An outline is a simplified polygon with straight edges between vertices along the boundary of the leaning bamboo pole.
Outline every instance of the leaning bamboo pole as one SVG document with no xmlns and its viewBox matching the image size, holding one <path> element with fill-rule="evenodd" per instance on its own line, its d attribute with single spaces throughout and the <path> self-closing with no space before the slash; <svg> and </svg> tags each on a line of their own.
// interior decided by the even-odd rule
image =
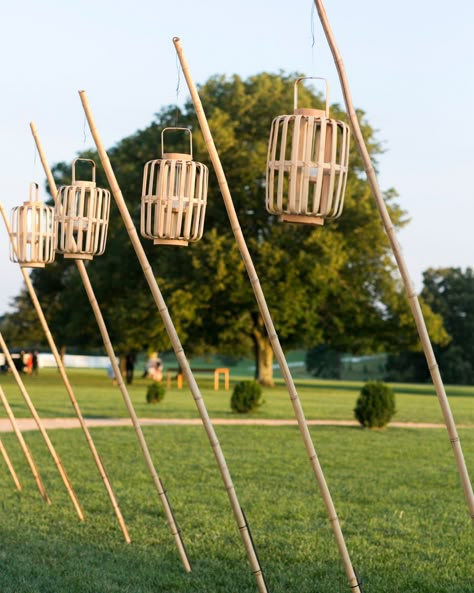
<svg viewBox="0 0 474 593">
<path fill-rule="evenodd" d="M 346 107 L 356 144 L 364 164 L 365 171 L 384 227 L 389 239 L 405 288 L 412 313 L 416 324 L 420 339 L 445 422 L 457 465 L 458 470 L 471 517 L 474 523 L 474 495 L 457 430 L 436 359 L 418 298 L 410 277 L 407 265 L 380 189 L 373 164 L 365 143 L 353 102 L 343 61 L 331 29 L 323 4 L 321 0 L 314 0 L 327 40 L 333 56 L 340 81 Z"/>
<path fill-rule="evenodd" d="M 60 458 L 52 442 L 36 409 L 16 368 L 3 336 L 0 331 L 0 347 L 4 354 L 8 365 L 26 404 L 46 445 L 57 467 L 59 473 L 79 517 L 81 521 L 84 521 L 84 516 L 79 502 Z"/>
<path fill-rule="evenodd" d="M 169 312 L 139 238 L 134 224 L 127 207 L 113 170 L 108 156 L 97 129 L 85 91 L 79 91 L 81 102 L 105 172 L 116 202 L 133 246 L 173 347 L 178 363 L 189 386 L 202 421 L 224 483 L 234 516 L 260 593 L 267 593 L 267 587 L 261 566 L 252 541 L 249 527 L 242 510 L 237 495 L 221 446 L 210 418 L 205 404 L 172 320 Z"/>
<path fill-rule="evenodd" d="M 85 264 L 82 260 L 75 260 L 91 306 L 107 353 L 111 364 L 112 370 L 129 414 L 148 469 L 162 505 L 172 534 L 175 540 L 184 567 L 187 572 L 191 572 L 191 566 L 186 554 L 184 544 L 164 487 L 155 467 L 137 415 L 123 378 L 109 335 L 103 316 L 93 290 Z M 57 187 L 37 130 L 35 124 L 31 121 L 30 126 L 36 145 L 48 182 L 53 200 L 57 203 Z"/>
<path fill-rule="evenodd" d="M 49 504 L 52 504 L 47 494 L 32 455 L 19 428 L 18 424 L 11 408 L 2 387 L 0 386 L 0 400 L 4 407 L 13 430 L 32 472 L 34 478 L 43 499 Z"/>
<path fill-rule="evenodd" d="M 3 457 L 17 489 L 21 492 L 22 488 L 15 470 L 7 451 L 1 439 L 0 440 L 0 451 Z"/>
<path fill-rule="evenodd" d="M 300 399 L 281 345 L 254 265 L 243 235 L 224 172 L 196 86 L 193 81 L 179 38 L 175 37 L 173 41 L 194 105 L 205 143 L 215 171 L 233 232 L 247 271 L 274 353 L 281 370 L 310 462 L 322 496 L 350 586 L 356 593 L 360 592 L 359 583 L 350 558 L 333 501 L 311 437 Z"/>
<path fill-rule="evenodd" d="M 102 479 L 126 543 L 130 543 L 131 541 L 128 531 L 111 484 L 102 461 L 98 453 L 88 427 L 82 413 L 65 370 L 62 360 L 51 333 L 47 322 L 32 283 L 25 269 L 21 268 L 22 274 L 31 299 L 46 337 L 57 366 L 60 375 L 83 432 L 97 468 Z M 8 229 L 9 225 L 3 205 L 0 202 L 0 211 Z"/>
</svg>

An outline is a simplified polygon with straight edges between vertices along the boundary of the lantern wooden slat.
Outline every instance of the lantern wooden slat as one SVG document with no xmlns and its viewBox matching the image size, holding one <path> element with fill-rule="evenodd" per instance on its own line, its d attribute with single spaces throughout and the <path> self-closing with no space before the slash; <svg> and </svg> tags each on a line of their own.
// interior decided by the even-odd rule
<svg viewBox="0 0 474 593">
<path fill-rule="evenodd" d="M 300 81 L 309 77 L 302 77 L 295 80 L 294 101 L 294 114 L 280 116 L 274 119 L 271 127 L 268 151 L 266 179 L 266 208 L 270 213 L 280 215 L 283 221 L 324 225 L 324 220 L 339 217 L 342 212 L 348 167 L 350 129 L 343 121 L 329 119 L 329 97 L 326 91 L 326 110 L 298 108 L 297 88 Z"/>
<path fill-rule="evenodd" d="M 208 168 L 204 165 L 192 160 L 192 135 L 190 130 L 186 128 L 165 128 L 162 132 L 161 138 L 162 146 L 162 159 L 149 161 L 145 164 L 142 191 L 141 218 L 141 236 L 154 240 L 154 244 L 183 245 L 196 241 L 202 238 L 207 200 Z M 190 142 L 190 153 L 164 153 L 164 133 L 170 130 L 180 130 L 188 133 Z"/>
<path fill-rule="evenodd" d="M 19 263 L 21 267 L 42 268 L 47 264 L 54 261 L 55 255 L 54 209 L 46 205 L 38 199 L 39 186 L 35 183 L 30 183 L 29 200 L 22 205 L 13 209 L 11 214 L 10 259 L 14 262 Z"/>
<path fill-rule="evenodd" d="M 94 256 L 103 254 L 106 244 L 110 206 L 110 194 L 108 190 L 96 187 L 96 173 L 94 160 L 78 158 L 73 161 L 72 168 L 72 185 L 60 187 L 58 191 L 55 212 L 55 219 L 57 239 L 56 251 L 63 254 L 65 258 L 91 260 Z M 75 166 L 78 161 L 92 163 L 92 181 L 76 180 Z"/>
</svg>

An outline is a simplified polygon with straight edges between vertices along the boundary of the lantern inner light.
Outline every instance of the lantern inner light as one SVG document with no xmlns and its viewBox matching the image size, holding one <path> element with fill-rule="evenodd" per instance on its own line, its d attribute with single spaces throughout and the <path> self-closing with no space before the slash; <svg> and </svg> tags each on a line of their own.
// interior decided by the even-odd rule
<svg viewBox="0 0 474 593">
<path fill-rule="evenodd" d="M 295 84 L 294 114 L 276 117 L 272 123 L 268 151 L 266 178 L 266 208 L 270 213 L 280 215 L 282 220 L 290 222 L 316 224 L 323 225 L 325 219 L 338 218 L 342 212 L 347 177 L 350 133 L 349 128 L 343 121 L 329 119 L 329 97 L 326 91 L 326 110 L 297 108 L 297 84 L 305 78 L 298 78 Z"/>
<path fill-rule="evenodd" d="M 72 186 L 63 186 L 59 189 L 56 203 L 55 216 L 57 239 L 57 246 L 56 250 L 66 258 L 90 260 L 96 255 L 101 255 L 105 250 L 110 208 L 110 194 L 108 190 L 96 187 L 96 172 L 94 160 L 78 158 L 73 161 L 72 170 Z M 75 168 L 77 161 L 87 162 L 92 165 L 92 181 L 76 180 Z"/>
<path fill-rule="evenodd" d="M 147 162 L 144 169 L 141 209 L 141 236 L 154 240 L 154 244 L 162 244 L 186 246 L 190 242 L 197 241 L 202 237 L 207 199 L 208 175 L 208 170 L 206 166 L 192 160 L 192 135 L 190 130 L 186 128 L 165 128 L 162 132 L 161 138 L 162 146 L 162 158 Z M 190 153 L 164 153 L 164 133 L 170 130 L 181 130 L 189 134 L 190 146 Z"/>
<path fill-rule="evenodd" d="M 55 248 L 54 209 L 41 202 L 38 197 L 39 189 L 38 184 L 30 183 L 29 200 L 21 206 L 13 208 L 11 216 L 10 259 L 15 262 L 19 263 L 21 267 L 42 268 L 48 263 L 53 262 L 55 257 Z"/>
</svg>

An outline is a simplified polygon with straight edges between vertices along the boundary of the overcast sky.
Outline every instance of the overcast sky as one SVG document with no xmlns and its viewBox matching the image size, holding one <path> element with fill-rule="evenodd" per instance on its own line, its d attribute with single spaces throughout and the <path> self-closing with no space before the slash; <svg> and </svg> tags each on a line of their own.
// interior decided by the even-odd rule
<svg viewBox="0 0 474 593">
<path fill-rule="evenodd" d="M 202 84 L 213 74 L 238 74 L 244 77 L 261 72 L 300 72 L 329 79 L 332 101 L 343 102 L 336 72 L 312 0 L 242 0 L 238 2 L 211 0 L 170 2 L 142 0 L 84 0 L 79 4 L 56 0 L 18 0 L 0 5 L 0 52 L 2 68 L 2 96 L 0 116 L 0 200 L 8 211 L 28 199 L 29 183 L 38 182 L 44 198 L 44 176 L 28 125 L 34 119 L 50 163 L 72 160 L 79 151 L 93 146 L 78 96 L 78 90 L 86 89 L 96 121 L 106 147 L 111 147 L 123 138 L 148 125 L 162 106 L 184 101 L 188 94 L 182 75 L 177 93 L 178 71 L 172 38 L 179 35 L 195 81 Z M 474 133 L 474 3 L 470 0 L 429 0 L 385 2 L 378 0 L 326 0 L 325 7 L 345 64 L 355 106 L 364 110 L 386 152 L 379 160 L 381 189 L 396 188 L 400 203 L 412 220 L 399 237 L 416 287 L 421 288 L 421 272 L 429 267 L 472 266 L 474 205 L 474 155 L 472 144 Z M 8 309 L 9 301 L 22 287 L 21 271 L 8 258 L 8 239 L 2 224 L 0 228 L 0 315 Z"/>
</svg>

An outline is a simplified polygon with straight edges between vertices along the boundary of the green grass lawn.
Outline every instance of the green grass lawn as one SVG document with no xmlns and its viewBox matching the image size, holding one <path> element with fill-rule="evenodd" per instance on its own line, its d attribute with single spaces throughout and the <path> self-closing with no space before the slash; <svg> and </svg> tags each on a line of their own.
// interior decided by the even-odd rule
<svg viewBox="0 0 474 593">
<path fill-rule="evenodd" d="M 0 593 L 255 593 L 256 587 L 205 432 L 201 426 L 156 426 L 143 428 L 182 533 L 194 571 L 186 575 L 131 428 L 98 428 L 91 431 L 116 493 L 133 542 L 126 545 L 83 436 L 79 430 L 56 430 L 49 433 L 61 457 L 86 514 L 86 524 L 81 524 L 38 432 L 25 433 L 52 501 L 50 507 L 43 502 L 13 434 L 1 434 L 24 488 L 17 493 L 4 465 L 0 481 Z M 354 566 L 362 579 L 364 593 L 472 593 L 474 580 L 472 527 L 446 431 L 390 428 L 378 432 L 351 427 L 312 427 L 311 432 L 332 494 Z M 271 593 L 341 593 L 349 589 L 327 516 L 297 427 L 216 426 L 241 505 L 245 510 Z M 361 384 L 300 381 L 298 387 L 308 418 L 350 418 Z M 70 371 L 70 377 L 83 412 L 88 416 L 126 416 L 120 393 L 102 371 Z M 72 416 L 72 408 L 56 371 L 43 370 L 38 377 L 26 377 L 26 384 L 42 417 Z M 161 404 L 149 406 L 145 402 L 146 381 L 138 380 L 129 389 L 140 417 L 196 417 L 190 391 L 170 389 Z M 397 385 L 397 420 L 441 421 L 438 403 L 431 387 Z M 471 476 L 474 472 L 474 388 L 447 389 L 456 420 L 471 427 L 458 429 Z M 285 388 L 265 389 L 265 404 L 254 417 L 293 417 Z M 197 376 L 212 417 L 230 417 L 229 392 L 213 392 L 210 379 Z M 0 379 L 18 416 L 28 416 L 10 377 Z"/>
<path fill-rule="evenodd" d="M 362 383 L 297 379 L 296 383 L 307 419 L 354 419 L 353 411 Z M 127 413 L 120 391 L 111 381 L 103 370 L 68 369 L 68 375 L 83 414 L 92 417 L 126 417 Z M 44 417 L 66 417 L 74 415 L 67 393 L 57 371 L 52 369 L 42 369 L 38 377 L 23 376 L 26 387 L 40 415 Z M 178 390 L 174 381 L 173 388 L 168 390 L 163 402 L 156 406 L 147 404 L 145 398 L 148 380 L 137 378 L 128 389 L 138 415 L 142 417 L 186 418 L 198 416 L 189 388 L 185 385 L 182 390 Z M 393 420 L 404 422 L 443 422 L 441 410 L 432 385 L 400 385 L 393 385 L 396 395 L 397 412 Z M 253 416 L 264 418 L 294 418 L 287 391 L 281 379 L 277 379 L 277 387 L 263 390 L 265 403 Z M 447 386 L 447 392 L 455 420 L 458 424 L 474 426 L 474 387 Z M 231 394 L 223 389 L 215 393 L 211 375 L 196 374 L 197 379 L 211 417 L 233 417 L 229 404 Z M 10 400 L 14 413 L 20 417 L 28 417 L 29 413 L 12 376 L 8 375 L 0 378 L 2 384 Z M 242 378 L 231 375 L 231 383 Z"/>
</svg>

